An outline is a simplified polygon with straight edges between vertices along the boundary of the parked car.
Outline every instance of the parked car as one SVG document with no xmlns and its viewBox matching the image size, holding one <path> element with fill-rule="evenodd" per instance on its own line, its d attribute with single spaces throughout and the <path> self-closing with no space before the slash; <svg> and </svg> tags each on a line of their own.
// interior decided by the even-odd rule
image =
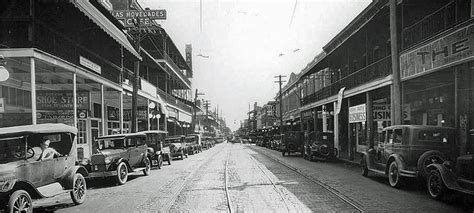
<svg viewBox="0 0 474 213">
<path fill-rule="evenodd" d="M 186 144 L 186 145 L 188 148 L 188 154 L 191 155 L 201 152 L 202 152 L 202 144 L 201 135 L 197 134 L 190 134 L 185 138 Z"/>
<path fill-rule="evenodd" d="M 146 134 L 146 144 L 148 148 L 147 153 L 148 158 L 150 159 L 151 165 L 152 167 L 156 167 L 159 169 L 162 167 L 163 161 L 167 161 L 168 165 L 171 165 L 171 157 L 169 145 L 165 146 L 165 140 L 167 132 L 166 131 L 158 130 L 149 130 L 151 131 L 146 131 L 140 132 Z"/>
<path fill-rule="evenodd" d="M 126 183 L 129 173 L 133 172 L 142 171 L 145 176 L 149 175 L 151 167 L 151 162 L 147 156 L 146 133 L 128 133 L 126 134 L 120 134 L 97 137 L 95 143 L 97 148 L 91 157 L 90 163 L 86 166 L 89 172 L 89 178 L 99 178 L 114 177 L 117 184 L 122 185 Z"/>
<path fill-rule="evenodd" d="M 76 205 L 81 204 L 85 201 L 87 189 L 84 177 L 88 175 L 87 169 L 80 165 L 76 165 L 77 158 L 76 141 L 77 129 L 73 127 L 63 124 L 40 124 L 12 127 L 0 128 L 0 211 L 5 208 L 5 212 L 32 212 L 33 208 L 32 199 L 39 199 L 59 194 L 68 191 L 72 200 Z M 59 183 L 64 189 L 46 194 L 43 187 Z M 47 143 L 49 148 L 45 148 Z"/>
<path fill-rule="evenodd" d="M 188 157 L 188 148 L 186 145 L 185 140 L 185 136 L 181 135 L 178 136 L 168 137 L 165 139 L 165 142 L 170 148 L 171 157 L 180 157 L 181 160 Z"/>
<path fill-rule="evenodd" d="M 414 125 L 395 125 L 383 129 L 380 139 L 378 144 L 361 155 L 361 168 L 363 176 L 367 176 L 369 171 L 381 174 L 388 176 L 390 186 L 397 188 L 401 186 L 402 182 L 402 178 L 407 177 L 413 178 L 417 177 L 423 180 L 429 174 L 428 165 L 434 163 L 441 163 L 452 158 L 456 155 L 456 137 L 454 128 L 445 127 Z"/>
<path fill-rule="evenodd" d="M 311 132 L 305 140 L 305 153 L 304 158 L 311 160 L 315 159 L 322 160 L 334 159 L 337 155 L 337 150 L 334 146 L 334 134 L 330 132 Z"/>
<path fill-rule="evenodd" d="M 280 148 L 283 156 L 285 156 L 285 154 L 288 154 L 288 156 L 292 153 L 299 152 L 301 156 L 304 152 L 304 147 L 303 132 L 299 131 L 288 131 L 283 134 L 282 142 Z"/>
<path fill-rule="evenodd" d="M 282 140 L 282 135 L 278 134 L 272 137 L 271 144 L 271 149 L 273 149 L 279 151 L 280 151 L 281 144 Z"/>
<path fill-rule="evenodd" d="M 213 138 L 209 137 L 206 137 L 206 136 L 202 138 L 203 147 L 205 147 L 205 149 L 209 149 L 213 147 L 215 144 L 215 142 Z"/>
<path fill-rule="evenodd" d="M 474 154 L 470 154 L 464 155 L 458 157 L 454 165 L 450 161 L 446 161 L 443 163 L 438 163 L 430 164 L 428 167 L 430 170 L 426 183 L 427 183 L 427 190 L 430 197 L 439 200 L 443 198 L 449 190 L 460 192 L 469 195 L 474 196 Z"/>
</svg>

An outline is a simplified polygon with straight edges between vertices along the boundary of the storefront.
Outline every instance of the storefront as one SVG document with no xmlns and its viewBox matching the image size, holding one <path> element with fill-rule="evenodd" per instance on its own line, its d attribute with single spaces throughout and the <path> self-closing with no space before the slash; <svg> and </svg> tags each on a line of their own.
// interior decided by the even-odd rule
<svg viewBox="0 0 474 213">
<path fill-rule="evenodd" d="M 460 149 L 459 150 L 461 154 L 474 151 L 474 113 L 473 109 L 474 105 L 473 61 L 474 35 L 470 32 L 474 32 L 474 24 L 462 26 L 444 33 L 420 46 L 403 52 L 400 57 L 402 85 L 403 91 L 402 100 L 404 104 L 405 111 L 404 115 L 406 124 L 444 126 L 458 128 Z"/>
</svg>

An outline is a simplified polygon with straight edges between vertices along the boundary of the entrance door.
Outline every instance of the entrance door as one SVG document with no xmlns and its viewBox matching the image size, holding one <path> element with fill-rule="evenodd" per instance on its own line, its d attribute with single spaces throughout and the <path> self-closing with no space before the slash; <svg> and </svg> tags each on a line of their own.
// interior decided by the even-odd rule
<svg viewBox="0 0 474 213">
<path fill-rule="evenodd" d="M 77 141 L 77 158 L 79 161 L 84 159 L 90 157 L 88 153 L 89 153 L 88 136 L 87 119 L 78 119 L 77 128 L 78 128 Z"/>
</svg>

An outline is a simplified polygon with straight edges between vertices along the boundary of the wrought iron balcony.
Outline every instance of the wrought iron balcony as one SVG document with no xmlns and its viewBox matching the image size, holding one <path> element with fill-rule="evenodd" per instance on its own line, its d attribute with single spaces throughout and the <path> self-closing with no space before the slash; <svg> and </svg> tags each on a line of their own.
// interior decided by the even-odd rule
<svg viewBox="0 0 474 213">
<path fill-rule="evenodd" d="M 303 97 L 301 104 L 303 106 L 329 97 L 337 94 L 340 88 L 345 87 L 347 91 L 347 89 L 351 89 L 358 86 L 362 85 L 373 80 L 385 77 L 391 74 L 391 56 L 389 55 L 382 59 L 369 65 L 350 74 L 345 76 L 342 76 L 341 80 L 335 82 L 330 85 L 323 88 L 307 96 Z"/>
<path fill-rule="evenodd" d="M 163 59 L 157 59 L 157 61 L 163 65 L 168 72 L 169 73 L 174 73 L 178 79 L 181 79 L 186 85 L 190 86 L 190 81 L 185 75 L 179 67 L 171 58 L 169 55 L 163 52 L 161 52 L 161 57 L 162 55 Z"/>
<path fill-rule="evenodd" d="M 449 29 L 455 25 L 464 21 L 470 18 L 470 7 L 466 7 L 463 5 L 461 5 L 461 1 L 452 1 L 434 12 L 426 16 L 417 22 L 409 26 L 404 28 L 402 32 L 402 39 L 403 43 L 402 45 L 402 49 L 406 49 L 421 42 L 430 38 L 444 31 Z"/>
</svg>

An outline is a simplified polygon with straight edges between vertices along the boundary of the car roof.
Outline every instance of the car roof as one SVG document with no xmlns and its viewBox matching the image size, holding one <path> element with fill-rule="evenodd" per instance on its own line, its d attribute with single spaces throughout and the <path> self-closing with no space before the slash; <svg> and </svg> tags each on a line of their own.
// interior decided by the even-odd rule
<svg viewBox="0 0 474 213">
<path fill-rule="evenodd" d="M 122 138 L 138 136 L 146 136 L 146 134 L 141 132 L 137 132 L 139 133 L 133 133 L 119 134 L 103 136 L 98 137 L 95 139 L 105 139 L 118 138 Z"/>
<path fill-rule="evenodd" d="M 38 133 L 49 133 L 64 132 L 68 132 L 72 133 L 77 134 L 77 128 L 72 126 L 67 125 L 62 123 L 47 123 L 47 124 L 25 125 L 21 126 L 9 127 L 0 128 L 0 135 L 6 134 L 10 135 L 15 134 L 19 134 Z"/>
<path fill-rule="evenodd" d="M 159 130 L 148 130 L 146 131 L 141 131 L 138 133 L 146 133 L 144 134 L 151 133 L 162 133 L 167 134 L 168 132 L 167 131 Z"/>
</svg>

